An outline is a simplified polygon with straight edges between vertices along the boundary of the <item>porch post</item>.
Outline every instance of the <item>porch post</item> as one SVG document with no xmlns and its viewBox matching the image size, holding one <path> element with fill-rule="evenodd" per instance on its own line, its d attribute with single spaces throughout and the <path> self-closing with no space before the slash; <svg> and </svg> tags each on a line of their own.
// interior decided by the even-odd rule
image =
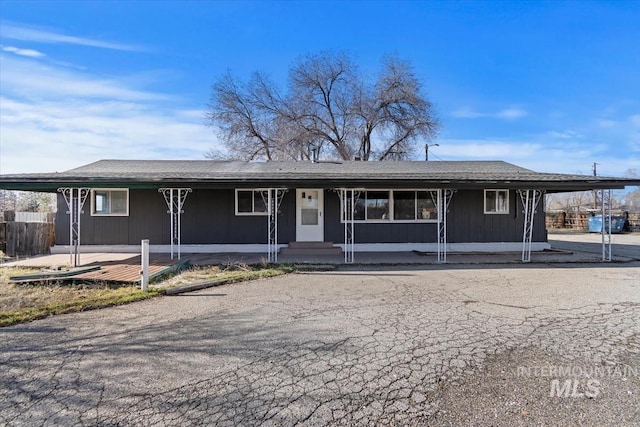
<svg viewBox="0 0 640 427">
<path fill-rule="evenodd" d="M 437 228 L 438 232 L 437 241 L 437 259 L 439 263 L 447 263 L 447 213 L 453 194 L 457 190 L 449 189 L 439 189 L 435 191 L 435 201 L 437 212 Z M 434 200 L 434 191 L 430 191 L 432 200 Z"/>
<path fill-rule="evenodd" d="M 174 245 L 177 245 L 177 256 L 179 260 L 181 257 L 181 216 L 184 211 L 182 209 L 188 193 L 192 192 L 192 188 L 161 188 L 157 190 L 163 194 L 166 203 L 169 210 L 167 212 L 170 216 L 171 238 L 171 259 L 174 260 Z"/>
<path fill-rule="evenodd" d="M 360 190 L 343 188 L 336 188 L 332 190 L 337 192 L 340 199 L 341 209 L 341 221 L 343 221 L 344 227 L 344 263 L 354 263 L 355 225 L 355 207 L 360 195 Z"/>
<path fill-rule="evenodd" d="M 530 262 L 531 258 L 532 236 L 536 209 L 543 193 L 543 190 L 517 190 L 521 200 L 524 210 L 523 242 L 521 262 Z"/>
<path fill-rule="evenodd" d="M 611 190 L 605 190 L 600 190 L 601 198 L 602 222 L 601 236 L 602 240 L 602 261 L 610 262 L 612 259 L 612 254 L 611 250 L 612 246 L 611 232 L 612 224 L 611 211 L 612 207 L 611 202 Z"/>
<path fill-rule="evenodd" d="M 284 196 L 288 189 L 270 188 L 261 192 L 262 198 L 267 208 L 267 224 L 268 238 L 267 247 L 268 251 L 267 256 L 269 262 L 276 263 L 278 262 L 278 212 Z"/>
<path fill-rule="evenodd" d="M 70 262 L 73 267 L 77 267 L 80 263 L 80 247 L 81 225 L 81 215 L 83 212 L 83 207 L 90 190 L 89 188 L 58 188 L 58 192 L 62 193 L 63 196 L 69 209 L 68 213 L 70 222 L 69 234 L 70 254 Z"/>
<path fill-rule="evenodd" d="M 354 263 L 354 258 L 355 228 L 354 230 L 355 204 L 360 195 L 353 189 L 340 189 L 341 202 L 343 211 L 344 229 L 344 263 Z"/>
<path fill-rule="evenodd" d="M 141 242 L 141 290 L 146 292 L 148 291 L 149 277 L 149 240 L 144 238 Z"/>
</svg>

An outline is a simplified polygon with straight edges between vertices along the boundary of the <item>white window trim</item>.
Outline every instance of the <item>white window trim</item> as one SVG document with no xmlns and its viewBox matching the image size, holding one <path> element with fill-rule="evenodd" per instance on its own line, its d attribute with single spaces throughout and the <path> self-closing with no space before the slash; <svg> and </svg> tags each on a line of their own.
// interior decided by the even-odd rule
<svg viewBox="0 0 640 427">
<path fill-rule="evenodd" d="M 485 189 L 483 193 L 483 204 L 484 214 L 489 215 L 508 215 L 510 212 L 510 191 L 507 189 Z M 486 196 L 487 192 L 492 192 L 496 193 L 496 199 L 495 197 L 496 205 L 496 211 L 487 211 L 487 207 L 486 203 L 487 199 Z M 497 202 L 498 198 L 497 197 L 497 193 L 502 191 L 506 193 L 507 196 L 505 201 L 506 211 L 497 211 Z"/>
<path fill-rule="evenodd" d="M 250 191 L 255 192 L 267 191 L 270 189 L 264 188 L 236 188 L 234 193 L 235 211 L 235 216 L 267 216 L 269 211 L 261 212 L 255 212 L 255 206 L 252 205 L 253 212 L 238 212 L 238 191 L 246 192 Z M 252 199 L 252 203 L 253 205 L 253 197 Z"/>
<path fill-rule="evenodd" d="M 130 203 L 129 194 L 129 188 L 93 188 L 90 195 L 91 199 L 91 216 L 100 217 L 124 217 L 129 216 Z M 114 191 L 122 191 L 126 192 L 126 213 L 96 213 L 95 206 L 95 192 L 112 192 Z"/>
<path fill-rule="evenodd" d="M 389 193 L 389 213 L 390 219 L 366 219 L 366 202 L 365 205 L 365 219 L 360 220 L 356 219 L 352 220 L 355 223 L 389 224 L 394 223 L 436 223 L 438 222 L 437 218 L 433 219 L 416 219 L 412 220 L 408 219 L 398 220 L 395 219 L 394 204 L 394 198 L 393 196 L 395 191 L 406 192 L 426 192 L 437 191 L 437 189 L 428 189 L 412 188 L 402 189 L 369 188 L 360 190 L 360 194 L 370 192 L 385 191 Z M 341 223 L 345 223 L 344 214 L 343 202 L 341 198 L 340 205 L 340 217 Z"/>
</svg>

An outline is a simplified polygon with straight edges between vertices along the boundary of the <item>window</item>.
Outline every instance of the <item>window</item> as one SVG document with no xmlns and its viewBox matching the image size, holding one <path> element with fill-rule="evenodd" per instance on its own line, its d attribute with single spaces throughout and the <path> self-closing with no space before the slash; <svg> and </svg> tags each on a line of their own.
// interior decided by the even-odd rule
<svg viewBox="0 0 640 427">
<path fill-rule="evenodd" d="M 236 203 L 236 215 L 267 215 L 267 207 L 262 196 L 262 190 L 240 190 L 236 189 L 235 199 Z"/>
<path fill-rule="evenodd" d="M 91 216 L 129 216 L 129 194 L 128 189 L 93 189 L 91 192 Z"/>
<path fill-rule="evenodd" d="M 366 220 L 390 220 L 389 205 L 389 191 L 368 191 L 366 194 Z"/>
<path fill-rule="evenodd" d="M 355 205 L 354 216 L 355 221 L 381 222 L 394 221 L 437 221 L 437 214 L 435 192 L 414 190 L 373 190 L 371 191 L 362 191 Z"/>
<path fill-rule="evenodd" d="M 394 211 L 394 220 L 416 220 L 416 191 L 395 191 L 393 195 L 394 205 L 393 203 Z"/>
<path fill-rule="evenodd" d="M 484 190 L 484 214 L 509 214 L 509 190 Z"/>
</svg>

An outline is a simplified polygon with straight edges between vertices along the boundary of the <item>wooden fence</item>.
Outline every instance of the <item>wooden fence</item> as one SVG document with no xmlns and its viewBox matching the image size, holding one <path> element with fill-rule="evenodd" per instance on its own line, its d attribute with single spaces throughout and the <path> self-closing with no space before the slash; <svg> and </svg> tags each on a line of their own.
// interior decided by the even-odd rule
<svg viewBox="0 0 640 427">
<path fill-rule="evenodd" d="M 18 222 L 14 221 L 15 215 L 13 212 L 5 212 L 0 218 L 0 249 L 5 255 L 10 257 L 23 256 L 30 256 L 50 253 L 50 249 L 55 243 L 55 227 L 53 222 Z"/>
</svg>

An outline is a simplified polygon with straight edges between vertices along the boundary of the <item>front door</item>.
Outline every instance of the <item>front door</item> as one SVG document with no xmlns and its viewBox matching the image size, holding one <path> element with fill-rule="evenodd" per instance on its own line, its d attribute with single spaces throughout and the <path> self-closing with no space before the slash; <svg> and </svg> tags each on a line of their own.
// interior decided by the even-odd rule
<svg viewBox="0 0 640 427">
<path fill-rule="evenodd" d="M 323 199 L 323 189 L 296 189 L 296 241 L 316 242 L 324 240 Z"/>
</svg>

